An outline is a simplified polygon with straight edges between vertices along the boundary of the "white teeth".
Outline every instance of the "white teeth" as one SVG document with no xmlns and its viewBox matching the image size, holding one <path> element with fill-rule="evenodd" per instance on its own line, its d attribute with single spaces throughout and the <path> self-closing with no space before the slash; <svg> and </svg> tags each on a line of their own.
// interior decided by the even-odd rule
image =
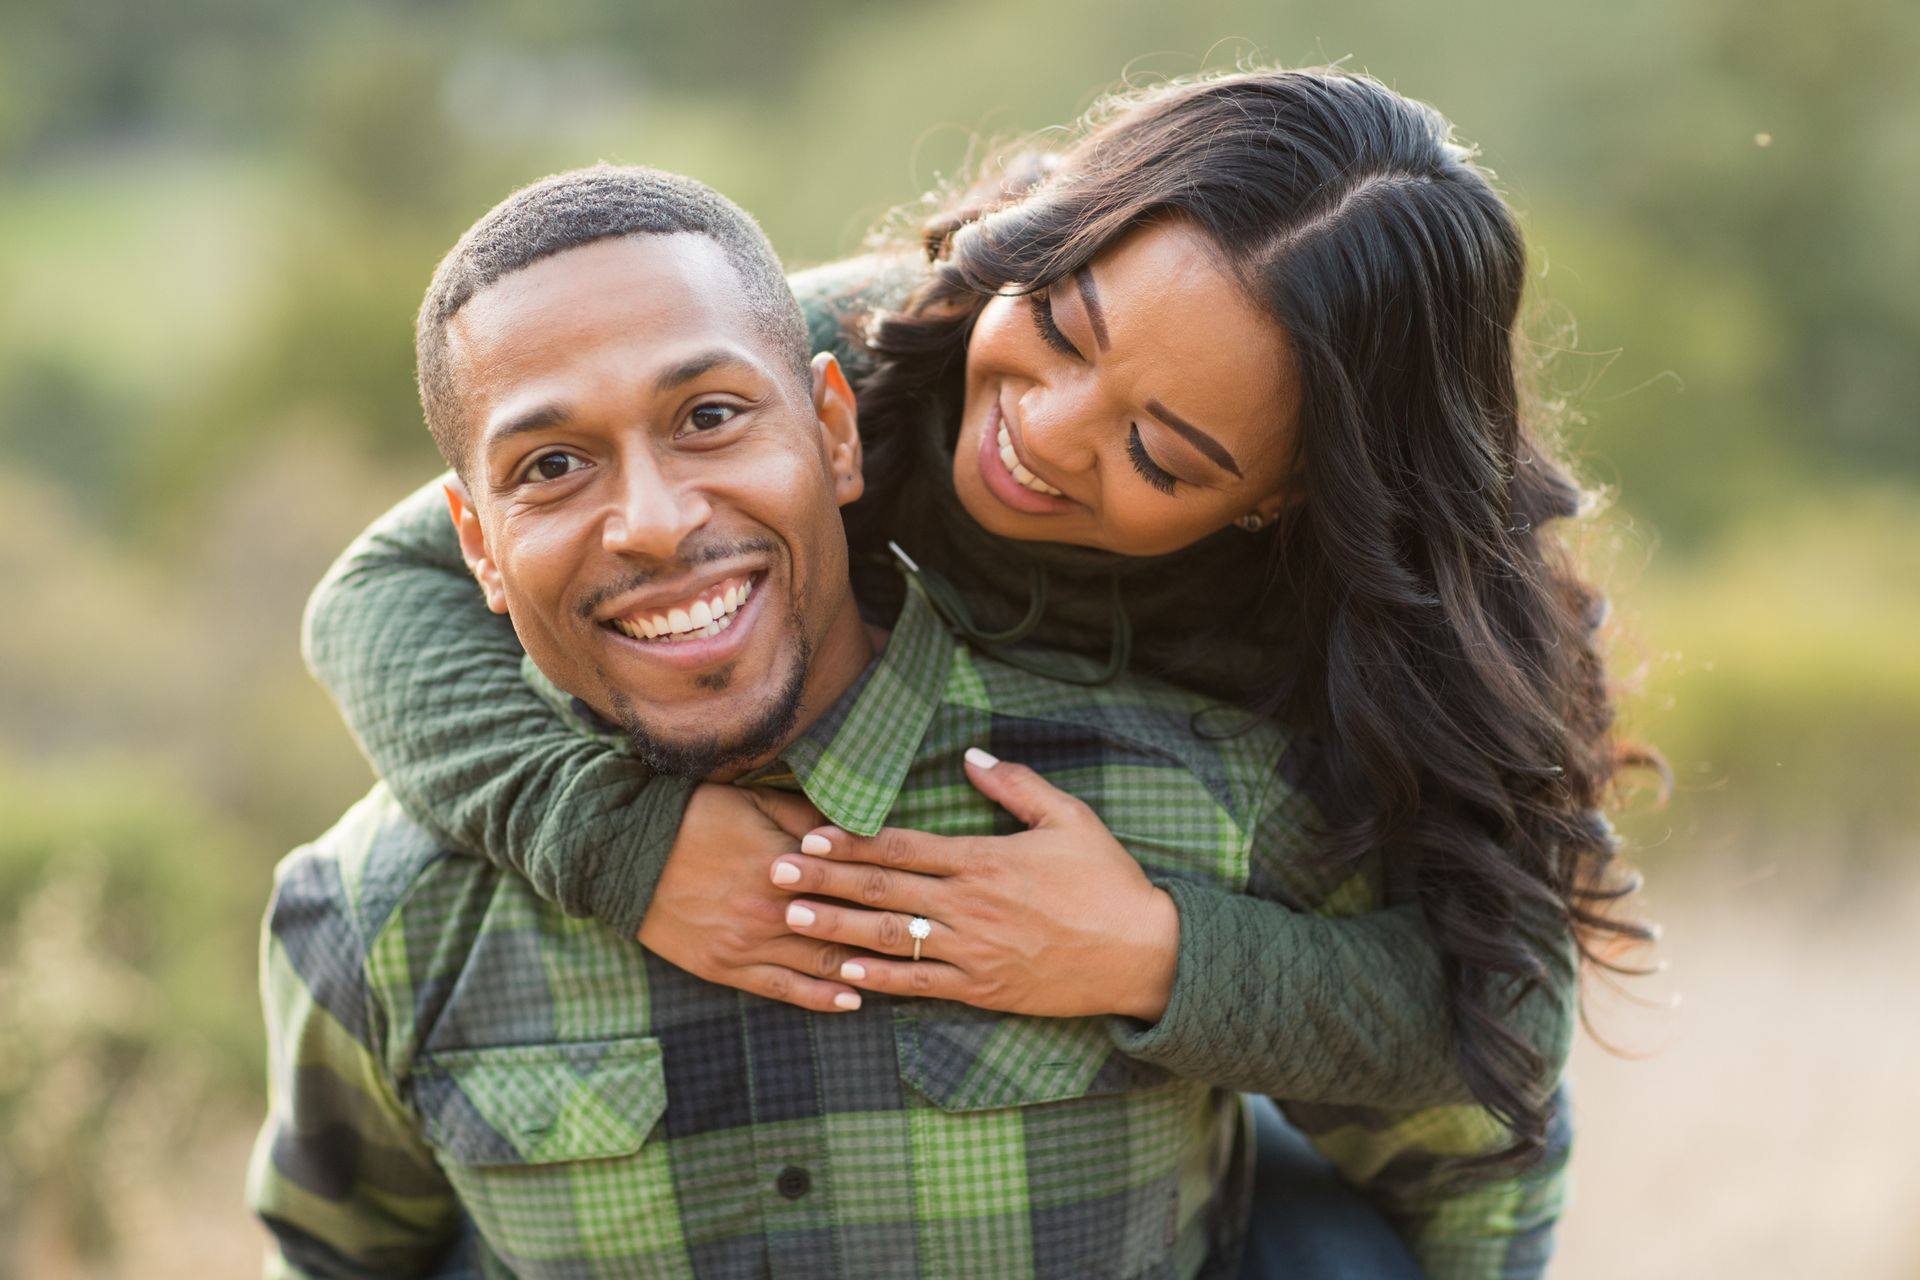
<svg viewBox="0 0 1920 1280">
<path fill-rule="evenodd" d="M 731 624 L 735 613 L 751 595 L 753 581 L 749 580 L 733 582 L 706 599 L 697 599 L 686 609 L 671 609 L 662 614 L 612 620 L 615 627 L 632 638 L 672 642 L 696 638 L 708 638 L 718 634 Z"/>
<path fill-rule="evenodd" d="M 1008 427 L 1003 422 L 999 429 L 997 439 L 1000 460 L 1017 482 L 1022 486 L 1049 496 L 1062 497 L 1062 492 L 1039 478 L 1021 463 L 1013 447 Z"/>
</svg>

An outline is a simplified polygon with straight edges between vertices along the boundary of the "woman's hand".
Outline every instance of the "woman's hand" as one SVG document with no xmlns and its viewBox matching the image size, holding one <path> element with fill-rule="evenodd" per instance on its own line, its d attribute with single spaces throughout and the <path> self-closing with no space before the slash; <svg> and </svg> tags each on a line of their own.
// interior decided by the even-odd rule
<svg viewBox="0 0 1920 1280">
<path fill-rule="evenodd" d="M 966 772 L 974 786 L 1029 826 L 1030 831 L 1007 837 L 940 837 L 891 827 L 866 840 L 829 826 L 808 833 L 798 854 L 780 857 L 771 864 L 772 883 L 804 895 L 787 907 L 786 922 L 793 932 L 873 953 L 850 955 L 839 975 L 864 990 L 953 1000 L 988 1009 L 1050 1017 L 1125 1014 L 1151 1023 L 1162 1015 L 1172 988 L 1180 923 L 1171 897 L 1153 885 L 1090 808 L 1025 768 L 970 750 Z M 906 924 L 916 914 L 933 924 L 917 962 Z"/>
<path fill-rule="evenodd" d="M 820 822 L 822 816 L 801 797 L 704 783 L 693 792 L 675 842 L 638 935 L 639 942 L 665 960 L 703 979 L 824 1013 L 859 1007 L 859 995 L 836 978 L 840 966 L 852 953 L 846 947 L 794 935 L 784 920 L 791 893 L 770 883 L 769 868 L 778 855 L 791 854 L 797 837 Z"/>
</svg>

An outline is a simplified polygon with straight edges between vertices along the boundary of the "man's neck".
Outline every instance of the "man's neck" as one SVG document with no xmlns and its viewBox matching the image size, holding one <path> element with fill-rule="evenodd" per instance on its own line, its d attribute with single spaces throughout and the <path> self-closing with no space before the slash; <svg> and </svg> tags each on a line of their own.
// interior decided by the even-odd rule
<svg viewBox="0 0 1920 1280">
<path fill-rule="evenodd" d="M 837 611 L 833 625 L 815 648 L 793 729 L 777 747 L 754 760 L 728 766 L 709 775 L 709 782 L 730 782 L 778 758 L 792 742 L 801 736 L 853 686 L 887 644 L 888 631 L 865 624 L 849 594 L 843 607 Z"/>
</svg>

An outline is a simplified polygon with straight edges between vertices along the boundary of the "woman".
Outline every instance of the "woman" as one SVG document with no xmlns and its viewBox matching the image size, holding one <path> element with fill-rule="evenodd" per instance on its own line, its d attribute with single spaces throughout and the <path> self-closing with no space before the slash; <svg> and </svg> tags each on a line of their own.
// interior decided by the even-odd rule
<svg viewBox="0 0 1920 1280">
<path fill-rule="evenodd" d="M 655 777 L 566 733 L 518 678 L 518 648 L 471 588 L 431 492 L 409 500 L 346 554 L 309 610 L 309 654 L 382 774 L 415 816 L 450 840 L 517 869 L 569 909 L 600 916 L 697 975 L 827 1012 L 856 989 L 939 996 L 1037 1016 L 1108 1014 L 1123 1049 L 1181 1073 L 1298 1101 L 1408 1108 L 1471 1098 L 1495 1121 L 1447 1154 L 1528 1156 L 1547 1146 L 1553 1086 L 1567 1047 L 1575 971 L 1568 944 L 1645 931 L 1610 919 L 1612 838 L 1597 809 L 1620 764 L 1594 636 L 1601 607 L 1543 525 L 1576 512 L 1581 494 L 1526 423 L 1512 356 L 1525 253 L 1511 214 L 1438 115 L 1361 76 L 1265 70 L 1117 98 L 1066 149 L 1015 171 L 1002 198 L 958 201 L 927 228 L 928 266 L 885 255 L 798 279 L 819 344 L 840 354 L 858 393 L 871 494 L 847 514 L 861 602 L 886 619 L 903 588 L 880 552 L 890 540 L 907 549 L 954 627 L 1015 661 L 1047 662 L 1027 644 L 1093 656 L 1080 679 L 1134 667 L 1278 719 L 1296 736 L 1290 776 L 1315 807 L 1321 855 L 1344 864 L 1384 849 L 1392 909 L 1337 923 L 1174 881 L 1155 888 L 1107 832 L 1017 765 L 973 770 L 974 783 L 1035 828 L 994 844 L 990 875 L 954 875 L 933 838 L 895 831 L 872 843 L 823 829 L 799 851 L 738 792 Z M 1391 1206 L 1430 1271 L 1491 1256 L 1476 1226 L 1454 1239 L 1421 1190 Z M 1516 1174 L 1478 1219 L 1507 1221 L 1510 1267 L 1551 1221 L 1553 1192 Z M 967 949 L 903 964 L 887 920 L 925 912 L 948 924 Z M 1173 900 L 1157 935 L 1128 926 L 1158 893 Z"/>
</svg>

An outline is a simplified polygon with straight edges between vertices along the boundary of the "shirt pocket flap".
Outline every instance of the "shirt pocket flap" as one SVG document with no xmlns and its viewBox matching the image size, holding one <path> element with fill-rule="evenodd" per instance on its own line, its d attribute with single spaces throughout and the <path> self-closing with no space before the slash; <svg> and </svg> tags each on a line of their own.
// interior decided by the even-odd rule
<svg viewBox="0 0 1920 1280">
<path fill-rule="evenodd" d="M 895 1009 L 894 1027 L 902 1077 L 941 1110 L 966 1111 L 1027 1105 L 1155 1087 L 1174 1079 L 1167 1071 L 1123 1055 L 1105 1033 L 1103 1021 L 1092 1018 L 1044 1019 L 975 1010 L 967 1006 L 929 1003 Z"/>
<path fill-rule="evenodd" d="M 665 1110 L 667 1098 L 660 1042 L 650 1037 L 586 1043 L 516 1046 L 439 1052 L 421 1057 L 413 1083 L 413 1094 L 427 1140 L 446 1156 L 469 1165 L 531 1165 L 619 1157 L 637 1152 Z"/>
</svg>

